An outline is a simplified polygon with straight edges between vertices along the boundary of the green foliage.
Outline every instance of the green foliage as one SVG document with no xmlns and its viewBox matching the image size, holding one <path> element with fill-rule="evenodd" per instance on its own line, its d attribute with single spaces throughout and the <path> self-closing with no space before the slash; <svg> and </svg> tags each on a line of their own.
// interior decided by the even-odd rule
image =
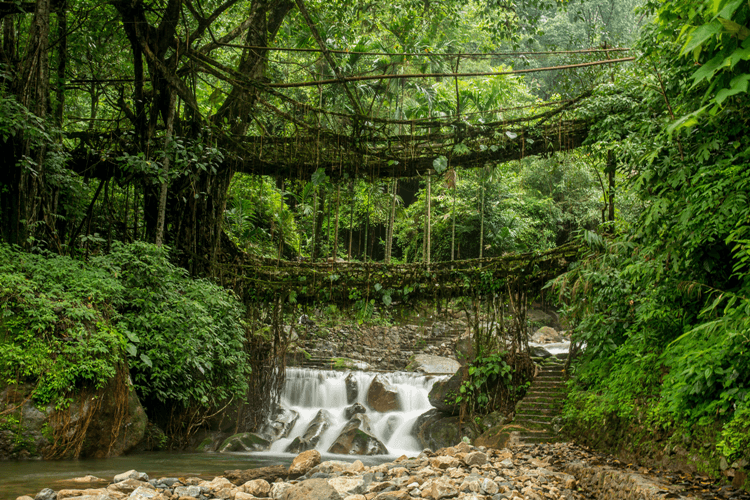
<svg viewBox="0 0 750 500">
<path fill-rule="evenodd" d="M 41 403 L 65 404 L 67 394 L 87 384 L 97 388 L 103 387 L 115 374 L 117 364 L 122 361 L 125 339 L 123 332 L 111 324 L 111 318 L 117 315 L 111 298 L 122 293 L 123 287 L 113 276 L 103 270 L 66 257 L 26 254 L 6 245 L 0 245 L 0 337 L 0 375 L 4 383 L 35 383 L 34 398 Z"/>
<path fill-rule="evenodd" d="M 466 400 L 470 406 L 472 413 L 487 413 L 493 410 L 497 402 L 498 386 L 507 389 L 512 380 L 512 368 L 506 361 L 507 354 L 503 352 L 498 352 L 477 357 L 468 368 L 469 379 L 463 382 L 455 399 L 457 405 Z"/>
<path fill-rule="evenodd" d="M 118 365 L 127 362 L 135 385 L 140 395 L 163 403 L 185 407 L 196 405 L 207 407 L 231 397 L 244 397 L 249 370 L 244 349 L 245 329 L 242 321 L 243 307 L 231 293 L 208 281 L 190 279 L 185 271 L 170 264 L 168 250 L 143 243 L 128 245 L 115 243 L 111 254 L 94 258 L 89 264 L 63 256 L 27 254 L 6 245 L 0 246 L 0 374 L 4 383 L 31 383 L 35 385 L 33 396 L 38 403 L 64 405 L 68 396 L 83 387 L 103 388 L 114 375 Z"/>
<path fill-rule="evenodd" d="M 121 313 L 117 325 L 129 334 L 129 338 L 135 347 L 130 349 L 128 358 L 134 383 L 140 394 L 161 402 L 188 407 L 193 404 L 209 406 L 231 397 L 244 396 L 249 369 L 244 349 L 245 329 L 242 321 L 243 309 L 238 300 L 229 292 L 207 280 L 189 278 L 186 271 L 169 263 L 169 249 L 142 243 L 127 245 L 115 243 L 110 254 L 94 259 L 95 263 L 119 278 L 125 289 L 115 302 Z"/>
</svg>

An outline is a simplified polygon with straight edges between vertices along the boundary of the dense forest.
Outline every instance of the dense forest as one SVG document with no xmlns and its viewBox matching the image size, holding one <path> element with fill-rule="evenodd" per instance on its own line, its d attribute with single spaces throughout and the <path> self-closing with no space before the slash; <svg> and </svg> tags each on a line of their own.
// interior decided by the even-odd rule
<svg viewBox="0 0 750 500">
<path fill-rule="evenodd" d="M 40 0 L 0 3 L 0 309 L 0 385 L 30 383 L 33 399 L 65 408 L 82 392 L 102 390 L 112 379 L 128 373 L 152 420 L 180 436 L 232 401 L 270 392 L 278 381 L 263 372 L 282 350 L 278 318 L 293 294 L 259 305 L 256 290 L 237 286 L 226 266 L 240 255 L 248 261 L 428 263 L 543 252 L 572 242 L 581 246 L 580 259 L 543 291 L 565 313 L 577 352 L 565 415 L 566 433 L 591 445 L 641 456 L 679 455 L 703 471 L 720 474 L 750 460 L 750 140 L 748 134 L 750 66 L 750 4 L 744 1 L 533 0 L 364 2 L 195 0 L 80 2 Z M 246 415 L 247 427 L 255 426 L 263 411 Z"/>
</svg>

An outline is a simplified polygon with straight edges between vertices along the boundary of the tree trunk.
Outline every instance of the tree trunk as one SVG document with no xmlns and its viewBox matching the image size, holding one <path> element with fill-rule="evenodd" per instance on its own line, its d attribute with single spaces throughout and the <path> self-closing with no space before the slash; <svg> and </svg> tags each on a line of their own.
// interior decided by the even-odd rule
<svg viewBox="0 0 750 500">
<path fill-rule="evenodd" d="M 393 234 L 395 219 L 396 200 L 397 186 L 398 181 L 394 177 L 391 198 L 391 208 L 388 227 L 387 234 L 386 260 L 386 264 L 390 264 L 392 256 Z"/>
<path fill-rule="evenodd" d="M 452 220 L 452 229 L 451 250 L 451 261 L 455 261 L 455 210 L 456 198 L 457 178 L 454 178 L 453 194 L 452 207 L 452 212 L 451 216 Z"/>
<path fill-rule="evenodd" d="M 427 180 L 427 191 L 426 204 L 427 218 L 426 241 L 426 262 L 429 266 L 431 258 L 431 175 L 432 174 L 428 173 Z"/>
<path fill-rule="evenodd" d="M 169 182 L 168 178 L 170 166 L 170 154 L 169 150 L 171 145 L 172 138 L 176 99 L 176 93 L 172 92 L 170 98 L 166 122 L 166 130 L 164 144 L 164 158 L 162 172 L 163 178 L 160 187 L 156 233 L 155 242 L 157 246 L 162 246 L 164 237 L 166 210 L 167 194 Z"/>
<path fill-rule="evenodd" d="M 481 220 L 480 225 L 480 231 L 479 254 L 479 259 L 483 258 L 483 253 L 484 221 L 484 204 L 485 192 L 483 179 L 484 178 L 480 177 L 481 186 L 481 197 L 480 220 Z M 483 174 L 480 171 L 480 176 Z"/>
<path fill-rule="evenodd" d="M 350 195 L 350 213 L 349 236 L 348 247 L 347 260 L 351 262 L 352 250 L 353 228 L 354 204 L 355 201 L 354 196 L 354 182 L 350 181 L 349 187 Z"/>
<path fill-rule="evenodd" d="M 323 219 L 325 214 L 325 203 L 326 194 L 325 190 L 321 188 L 321 191 L 318 195 L 318 206 L 315 210 L 315 217 L 316 217 L 313 236 L 313 243 L 312 260 L 316 260 L 321 254 L 322 238 L 321 236 Z"/>
<path fill-rule="evenodd" d="M 614 233 L 615 207 L 615 182 L 616 164 L 613 152 L 610 150 L 607 157 L 608 188 L 608 220 L 610 224 L 609 231 Z"/>
<path fill-rule="evenodd" d="M 338 250 L 339 228 L 340 200 L 340 183 L 337 187 L 336 215 L 335 220 L 334 242 L 333 247 L 332 256 L 335 262 L 338 256 Z"/>
<path fill-rule="evenodd" d="M 67 0 L 62 0 L 57 15 L 58 57 L 57 71 L 56 94 L 57 100 L 55 114 L 55 120 L 58 126 L 62 126 L 64 113 L 65 101 L 65 87 L 66 75 L 67 53 Z"/>
</svg>

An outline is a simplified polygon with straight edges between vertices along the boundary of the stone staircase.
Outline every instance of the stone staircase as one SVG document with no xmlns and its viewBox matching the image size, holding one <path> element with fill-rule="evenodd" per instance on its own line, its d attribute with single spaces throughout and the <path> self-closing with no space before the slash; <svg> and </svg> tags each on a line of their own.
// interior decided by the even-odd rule
<svg viewBox="0 0 750 500">
<path fill-rule="evenodd" d="M 513 424 L 523 428 L 519 436 L 521 442 L 527 444 L 556 442 L 559 438 L 554 429 L 554 418 L 559 416 L 566 393 L 565 381 L 562 363 L 547 358 L 542 366 L 540 371 L 532 383 L 524 399 L 518 403 Z"/>
</svg>

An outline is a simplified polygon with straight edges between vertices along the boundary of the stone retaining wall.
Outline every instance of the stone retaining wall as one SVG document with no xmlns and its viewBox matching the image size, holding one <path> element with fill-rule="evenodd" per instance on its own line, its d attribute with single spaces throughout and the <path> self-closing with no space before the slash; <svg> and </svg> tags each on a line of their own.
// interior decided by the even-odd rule
<svg viewBox="0 0 750 500">
<path fill-rule="evenodd" d="M 601 466 L 592 467 L 579 461 L 575 461 L 565 465 L 564 470 L 575 477 L 580 485 L 591 495 L 600 500 L 661 500 L 667 498 L 679 498 L 685 500 L 692 500 L 696 498 L 692 496 L 683 496 L 676 493 L 677 487 L 659 481 L 639 474 Z"/>
</svg>

